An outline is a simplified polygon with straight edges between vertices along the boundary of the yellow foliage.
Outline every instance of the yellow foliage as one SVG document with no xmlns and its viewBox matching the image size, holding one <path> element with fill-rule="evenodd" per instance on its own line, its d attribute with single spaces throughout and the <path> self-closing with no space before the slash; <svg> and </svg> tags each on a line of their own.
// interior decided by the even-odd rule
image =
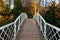
<svg viewBox="0 0 60 40">
<path fill-rule="evenodd" d="M 3 0 L 0 0 L 0 13 L 4 11 L 5 10 L 4 5 L 4 4 Z"/>
<path fill-rule="evenodd" d="M 3 6 L 2 8 L 0 5 L 0 12 L 3 12 L 5 10 Z"/>
<path fill-rule="evenodd" d="M 5 19 L 4 16 L 0 15 L 0 22 L 4 22 Z"/>
<path fill-rule="evenodd" d="M 11 14 L 9 20 L 12 21 L 14 20 L 14 16 L 15 15 Z"/>
<path fill-rule="evenodd" d="M 32 2 L 28 2 L 26 7 L 27 7 L 28 10 L 27 11 L 33 15 L 38 12 L 39 14 L 39 6 L 38 2 L 34 1 Z"/>
</svg>

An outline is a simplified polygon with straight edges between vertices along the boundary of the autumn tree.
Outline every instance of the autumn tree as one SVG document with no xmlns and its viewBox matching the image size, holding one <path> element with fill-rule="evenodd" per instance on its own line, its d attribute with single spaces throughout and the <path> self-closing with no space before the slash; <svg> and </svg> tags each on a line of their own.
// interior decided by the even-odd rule
<svg viewBox="0 0 60 40">
<path fill-rule="evenodd" d="M 38 12 L 39 12 L 39 5 L 37 1 L 35 0 L 31 0 L 33 1 L 27 1 L 26 3 L 26 7 L 25 8 L 26 12 L 29 17 L 33 17 L 34 14 Z M 27 11 L 28 11 L 28 12 L 27 13 Z"/>
<path fill-rule="evenodd" d="M 3 0 L 0 0 L 0 15 L 2 15 L 2 14 L 5 9 L 4 8 L 4 4 Z"/>
</svg>

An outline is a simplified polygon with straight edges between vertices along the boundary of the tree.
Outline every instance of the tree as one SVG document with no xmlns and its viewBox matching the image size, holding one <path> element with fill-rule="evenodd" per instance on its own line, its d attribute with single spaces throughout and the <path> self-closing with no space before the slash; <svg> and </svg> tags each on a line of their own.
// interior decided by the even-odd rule
<svg viewBox="0 0 60 40">
<path fill-rule="evenodd" d="M 24 12 L 24 9 L 23 9 L 21 0 L 14 0 L 14 5 L 13 12 L 15 16 L 17 16 L 22 12 Z"/>
<path fill-rule="evenodd" d="M 35 0 L 31 0 L 33 1 L 27 1 L 26 4 L 25 9 L 27 14 L 29 18 L 32 18 L 35 13 L 39 12 L 39 5 L 37 1 Z M 28 11 L 28 12 L 27 13 L 27 11 Z"/>
<path fill-rule="evenodd" d="M 60 7 L 58 7 L 54 1 L 52 1 L 50 6 L 48 6 L 49 11 L 48 9 L 45 16 L 46 17 L 44 17 L 47 22 L 54 25 L 59 27 L 60 26 L 60 22 L 59 24 L 60 20 L 60 16 L 59 18 L 57 14 L 59 14 L 60 12 Z"/>
<path fill-rule="evenodd" d="M 8 23 L 9 23 L 14 20 L 14 16 L 12 12 L 12 9 L 11 9 L 9 4 L 5 4 L 5 6 L 3 0 L 0 0 L 0 26 L 4 25 Z"/>
<path fill-rule="evenodd" d="M 1 0 L 0 1 L 0 14 L 1 16 L 4 10 L 5 10 L 4 7 L 4 2 Z"/>
<path fill-rule="evenodd" d="M 4 13 L 3 14 L 3 15 L 8 16 L 12 14 L 12 10 L 9 5 L 10 4 L 6 4 Z"/>
<path fill-rule="evenodd" d="M 56 11 L 55 13 L 56 9 L 55 2 L 52 1 L 51 6 L 48 6 L 48 9 L 50 9 L 46 12 L 45 19 L 48 23 L 50 23 L 54 25 L 56 25 Z"/>
</svg>

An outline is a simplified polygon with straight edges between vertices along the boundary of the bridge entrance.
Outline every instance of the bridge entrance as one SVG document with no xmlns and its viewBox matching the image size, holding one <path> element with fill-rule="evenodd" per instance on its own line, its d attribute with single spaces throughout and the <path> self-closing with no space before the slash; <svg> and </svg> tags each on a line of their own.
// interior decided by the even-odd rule
<svg viewBox="0 0 60 40">
<path fill-rule="evenodd" d="M 41 32 L 39 27 L 35 20 L 33 19 L 26 19 L 23 25 L 22 27 L 21 25 L 21 29 L 17 35 L 17 39 L 15 40 L 44 40 L 43 37 L 42 32 Z"/>
</svg>

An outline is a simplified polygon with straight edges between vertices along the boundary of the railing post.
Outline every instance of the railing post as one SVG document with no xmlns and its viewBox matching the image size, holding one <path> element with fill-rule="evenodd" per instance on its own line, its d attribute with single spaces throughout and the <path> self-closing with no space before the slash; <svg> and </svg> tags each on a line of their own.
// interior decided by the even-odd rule
<svg viewBox="0 0 60 40">
<path fill-rule="evenodd" d="M 47 28 L 46 23 L 45 21 L 44 26 L 44 34 L 45 40 L 47 40 L 46 35 L 46 26 Z"/>
<path fill-rule="evenodd" d="M 14 36 L 13 40 L 17 39 L 16 38 L 16 22 L 14 22 Z"/>
<path fill-rule="evenodd" d="M 19 18 L 19 23 L 18 30 L 20 30 L 20 20 Z"/>
<path fill-rule="evenodd" d="M 39 25 L 42 32 L 42 28 L 41 19 L 39 15 Z"/>
</svg>

